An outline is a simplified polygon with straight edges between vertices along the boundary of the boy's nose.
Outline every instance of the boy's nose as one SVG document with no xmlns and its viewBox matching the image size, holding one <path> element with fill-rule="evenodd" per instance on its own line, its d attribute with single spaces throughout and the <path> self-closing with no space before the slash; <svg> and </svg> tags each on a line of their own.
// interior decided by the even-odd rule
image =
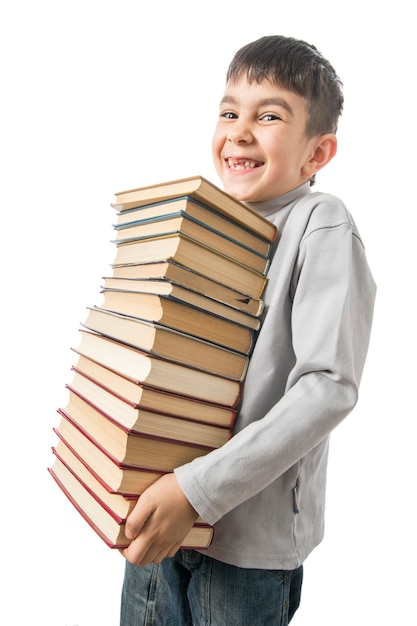
<svg viewBox="0 0 417 626">
<path fill-rule="evenodd" d="M 253 136 L 248 127 L 240 126 L 235 126 L 227 133 L 227 140 L 233 143 L 242 143 L 240 142 L 251 143 L 253 140 Z"/>
</svg>

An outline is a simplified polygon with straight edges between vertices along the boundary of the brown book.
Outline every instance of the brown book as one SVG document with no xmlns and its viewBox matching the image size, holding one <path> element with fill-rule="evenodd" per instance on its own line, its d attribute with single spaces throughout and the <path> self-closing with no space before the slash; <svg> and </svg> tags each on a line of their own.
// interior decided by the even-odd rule
<svg viewBox="0 0 417 626">
<path fill-rule="evenodd" d="M 220 253 L 181 234 L 177 234 L 125 243 L 118 245 L 112 264 L 113 268 L 120 265 L 157 262 L 171 260 L 222 284 L 257 298 L 261 296 L 266 283 L 266 278 L 265 274 L 254 270 Z"/>
<path fill-rule="evenodd" d="M 74 472 L 56 456 L 53 465 L 49 471 L 57 484 L 83 518 L 104 542 L 111 548 L 116 548 L 120 549 L 128 546 L 130 542 L 125 536 L 125 520 L 112 510 L 111 506 L 103 502 L 97 494 L 78 478 Z M 213 535 L 213 528 L 206 524 L 195 524 L 185 538 L 183 548 L 193 548 L 204 549 L 210 545 Z M 112 498 L 120 498 L 113 494 Z"/>
<path fill-rule="evenodd" d="M 132 403 L 118 396 L 84 376 L 79 372 L 74 372 L 73 380 L 67 387 L 92 404 L 95 408 L 130 432 L 175 440 L 183 440 L 194 444 L 208 445 L 214 447 L 219 447 L 228 441 L 231 436 L 231 428 L 204 423 L 199 420 L 197 415 L 192 419 L 174 416 L 170 414 L 152 410 L 142 405 Z"/>
<path fill-rule="evenodd" d="M 248 314 L 259 317 L 264 309 L 264 303 L 262 299 L 249 296 L 244 292 L 239 292 L 235 288 L 227 287 L 219 282 L 210 279 L 185 267 L 168 260 L 160 262 L 133 264 L 113 267 L 112 276 L 105 278 L 105 287 L 129 290 L 137 290 L 134 286 L 136 280 L 143 281 L 147 280 L 163 282 L 170 282 L 192 290 Z"/>
<path fill-rule="evenodd" d="M 97 478 L 69 447 L 60 439 L 55 447 L 52 447 L 52 452 L 84 485 L 102 501 L 104 505 L 108 508 L 120 519 L 126 519 L 135 506 L 141 494 L 133 495 L 116 494 L 107 489 L 101 480 Z M 196 521 L 196 524 L 205 524 L 204 520 L 199 516 Z"/>
<path fill-rule="evenodd" d="M 202 244 L 252 269 L 262 273 L 267 271 L 269 264 L 269 258 L 241 245 L 238 241 L 227 238 L 206 226 L 191 220 L 185 216 L 179 216 L 166 219 L 157 219 L 134 224 L 117 230 L 116 237 L 113 242 L 117 245 L 135 241 L 152 239 L 158 237 L 174 236 L 179 234 L 190 238 L 198 244 Z"/>
<path fill-rule="evenodd" d="M 134 405 L 141 405 L 151 410 L 179 417 L 197 420 L 203 423 L 231 428 L 236 415 L 236 409 L 222 405 L 205 402 L 191 397 L 146 386 L 136 379 L 124 376 L 111 369 L 100 364 L 80 354 L 76 363 L 73 368 L 75 375 L 71 384 L 75 387 L 74 381 L 77 373 L 82 375 Z"/>
<path fill-rule="evenodd" d="M 189 462 L 195 458 L 206 454 L 216 448 L 211 446 L 194 444 L 187 441 L 170 439 L 137 433 L 126 428 L 100 411 L 87 401 L 69 389 L 70 397 L 68 403 L 64 409 L 59 409 L 59 413 L 72 421 L 94 441 L 98 442 L 112 456 L 122 463 L 152 468 L 162 472 L 168 472 L 179 466 Z"/>
<path fill-rule="evenodd" d="M 53 429 L 59 440 L 57 447 L 59 449 L 62 442 L 86 467 L 105 488 L 112 493 L 119 493 L 126 496 L 135 496 L 139 495 L 165 473 L 152 468 L 128 465 L 120 462 L 101 446 L 99 442 L 94 441 L 76 425 L 68 419 L 61 412 L 61 420 L 59 426 Z"/>
<path fill-rule="evenodd" d="M 139 496 L 133 496 L 112 493 L 88 468 L 71 450 L 62 440 L 59 440 L 56 446 L 51 448 L 53 453 L 66 467 L 72 471 L 83 484 L 89 489 L 107 506 L 112 509 L 113 513 L 121 519 L 126 519 L 136 504 Z"/>
<path fill-rule="evenodd" d="M 188 197 L 181 197 L 160 202 L 156 202 L 131 209 L 120 211 L 117 216 L 117 220 L 114 227 L 117 231 L 117 241 L 122 239 L 137 226 L 159 219 L 167 220 L 173 218 L 184 217 L 198 225 L 207 227 L 214 232 L 221 235 L 228 240 L 255 252 L 265 257 L 269 257 L 271 245 L 270 241 L 256 234 L 241 224 L 235 221 L 231 216 L 227 217 L 218 211 Z M 190 232 L 200 232 L 201 230 L 197 229 Z M 195 237 L 190 233 L 190 236 Z"/>
<path fill-rule="evenodd" d="M 248 363 L 248 356 L 186 334 L 145 320 L 115 313 L 95 307 L 90 309 L 87 317 L 82 325 L 86 328 L 118 341 L 152 354 L 166 360 L 170 360 L 180 364 L 200 369 L 208 373 L 226 377 L 235 380 L 242 380 L 246 371 Z"/>
<path fill-rule="evenodd" d="M 260 327 L 260 323 L 259 318 L 237 309 L 212 298 L 204 295 L 193 290 L 167 280 L 152 280 L 148 279 L 126 280 L 110 277 L 103 279 L 103 292 L 111 291 L 122 294 L 125 292 L 131 293 L 154 294 L 160 296 L 164 296 L 192 307 L 202 310 L 253 330 L 258 331 Z M 121 295 L 121 304 L 125 298 Z M 100 308 L 107 308 L 103 306 Z"/>
<path fill-rule="evenodd" d="M 276 236 L 276 229 L 275 225 L 201 176 L 195 176 L 142 187 L 116 193 L 113 205 L 117 210 L 122 211 L 154 202 L 162 201 L 183 196 L 187 196 L 204 204 L 244 226 L 268 241 L 273 241 Z"/>
<path fill-rule="evenodd" d="M 255 333 L 254 329 L 232 322 L 225 318 L 206 311 L 195 306 L 175 299 L 169 294 L 163 295 L 152 293 L 105 290 L 102 294 L 102 301 L 97 308 L 117 313 L 139 319 L 157 323 L 161 325 L 207 341 L 240 353 L 247 355 L 251 352 L 255 341 Z"/>
</svg>

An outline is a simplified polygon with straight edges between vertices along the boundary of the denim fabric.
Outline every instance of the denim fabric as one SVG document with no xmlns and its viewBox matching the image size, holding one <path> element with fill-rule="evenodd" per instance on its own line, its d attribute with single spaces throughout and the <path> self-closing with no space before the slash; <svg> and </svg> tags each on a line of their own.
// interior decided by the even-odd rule
<svg viewBox="0 0 417 626">
<path fill-rule="evenodd" d="M 302 566 L 295 570 L 275 570 L 245 569 L 226 564 L 194 551 L 180 550 L 173 558 L 165 559 L 161 564 L 142 567 L 134 566 L 127 562 L 122 593 L 120 626 L 288 626 L 300 602 L 303 573 Z"/>
</svg>

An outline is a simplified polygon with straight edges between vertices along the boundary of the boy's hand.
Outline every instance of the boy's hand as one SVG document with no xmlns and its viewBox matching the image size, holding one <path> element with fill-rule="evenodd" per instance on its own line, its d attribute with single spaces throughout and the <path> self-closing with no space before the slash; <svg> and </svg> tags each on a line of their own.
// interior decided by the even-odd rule
<svg viewBox="0 0 417 626">
<path fill-rule="evenodd" d="M 173 556 L 180 547 L 186 535 L 193 525 L 198 515 L 185 496 L 178 483 L 174 473 L 170 473 L 160 478 L 143 493 L 127 519 L 125 532 L 127 537 L 132 540 L 131 544 L 126 548 L 122 552 L 126 559 L 133 564 L 143 566 L 151 563 L 159 563 L 166 557 Z"/>
</svg>

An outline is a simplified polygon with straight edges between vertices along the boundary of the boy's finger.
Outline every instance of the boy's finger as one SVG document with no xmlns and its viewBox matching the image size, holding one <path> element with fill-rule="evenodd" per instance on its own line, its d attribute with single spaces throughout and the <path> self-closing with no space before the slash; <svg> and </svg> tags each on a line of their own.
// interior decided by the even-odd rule
<svg viewBox="0 0 417 626">
<path fill-rule="evenodd" d="M 142 504 L 139 500 L 135 507 L 131 512 L 126 521 L 125 526 L 125 533 L 127 538 L 131 540 L 135 539 L 144 527 L 151 516 L 152 512 L 142 505 Z"/>
</svg>

